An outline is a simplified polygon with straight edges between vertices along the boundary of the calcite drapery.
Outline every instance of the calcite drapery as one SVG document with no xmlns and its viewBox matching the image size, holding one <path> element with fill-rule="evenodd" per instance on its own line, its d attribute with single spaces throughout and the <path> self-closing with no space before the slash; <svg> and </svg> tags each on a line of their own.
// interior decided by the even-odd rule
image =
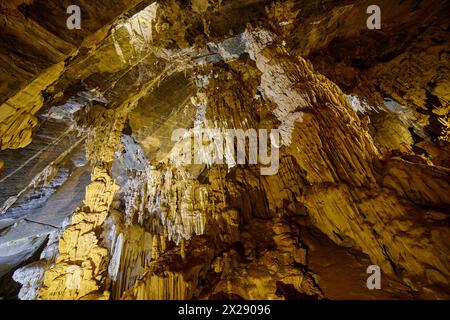
<svg viewBox="0 0 450 320">
<path fill-rule="evenodd" d="M 426 164 L 396 159 L 379 160 L 380 156 L 364 124 L 360 120 L 339 88 L 324 77 L 315 73 L 311 65 L 301 58 L 289 54 L 282 46 L 270 45 L 266 33 L 258 31 L 253 33 L 249 31 L 250 41 L 250 56 L 256 64 L 246 61 L 229 62 L 228 66 L 212 68 L 212 73 L 218 75 L 208 81 L 206 121 L 219 125 L 258 127 L 258 122 L 274 121 L 269 114 L 257 110 L 258 117 L 238 112 L 244 105 L 247 111 L 253 108 L 268 108 L 279 121 L 299 111 L 303 112 L 302 121 L 294 122 L 288 133 L 290 137 L 282 151 L 282 158 L 292 161 L 281 161 L 280 174 L 274 177 L 255 177 L 250 169 L 232 170 L 235 174 L 240 173 L 242 178 L 213 174 L 220 171 L 214 166 L 207 171 L 211 184 L 208 188 L 209 202 L 214 204 L 212 217 L 218 218 L 206 228 L 206 234 L 215 234 L 229 245 L 234 241 L 246 242 L 232 227 L 251 222 L 256 214 L 266 218 L 275 215 L 287 200 L 300 203 L 290 209 L 294 213 L 304 206 L 314 225 L 341 246 L 362 250 L 388 274 L 400 276 L 413 290 L 422 291 L 426 285 L 426 294 L 440 296 L 432 288 L 446 282 L 448 275 L 448 262 L 442 252 L 446 252 L 448 231 L 445 227 L 434 227 L 434 222 L 439 216 L 418 208 L 419 204 L 427 204 L 436 207 L 447 206 L 447 196 L 439 196 L 442 192 L 449 193 L 448 172 L 444 169 L 430 167 L 426 170 L 437 172 L 429 186 L 421 185 L 419 181 L 411 186 L 412 176 L 423 169 Z M 237 274 L 239 255 L 232 250 L 222 258 L 217 258 L 213 266 L 222 276 L 227 285 L 216 284 L 215 290 L 248 298 L 261 298 L 256 292 L 261 292 L 263 287 L 275 294 L 276 288 L 267 284 L 257 287 L 264 273 L 253 276 Z M 146 292 L 151 292 L 157 276 L 152 272 L 143 276 L 142 282 L 138 281 L 131 297 L 145 297 Z M 237 190 L 261 190 L 258 197 L 266 198 L 269 204 L 251 204 L 239 196 L 240 192 L 234 192 L 236 181 L 245 185 Z M 257 286 L 255 292 L 239 289 L 243 285 L 231 284 L 225 274 L 242 279 L 260 279 L 248 287 Z M 262 107 L 258 102 L 252 101 L 258 83 L 251 87 L 252 77 L 261 77 L 260 89 L 264 100 Z M 296 280 L 292 284 L 300 291 L 319 296 L 314 279 L 307 290 Z M 169 287 L 185 283 L 176 274 L 167 273 L 173 283 Z M 289 284 L 289 271 L 278 268 L 277 273 L 284 275 L 282 284 Z M 226 219 L 230 204 L 239 208 L 233 218 Z M 299 173 L 295 186 L 285 186 L 294 172 Z M 215 93 L 220 86 L 226 88 L 221 97 Z M 230 222 L 231 229 L 219 227 L 224 224 L 223 219 Z M 236 83 L 242 84 L 241 77 L 246 77 L 246 86 L 236 87 Z M 210 201 L 215 191 L 219 195 L 218 202 Z M 300 274 L 295 277 L 308 279 L 308 274 Z M 384 170 L 385 166 L 395 166 L 396 170 Z M 422 238 L 420 244 L 415 241 L 417 233 Z M 275 233 L 274 238 L 275 243 L 282 237 Z M 429 236 L 423 230 L 433 230 Z M 301 261 L 304 253 L 295 258 Z M 228 82 L 222 82 L 222 73 Z M 232 265 L 224 267 L 225 260 Z M 413 209 L 417 216 L 409 215 Z M 189 253 L 190 241 L 186 245 Z M 269 297 L 269 293 L 265 291 L 264 296 Z M 230 96 L 227 90 L 231 85 Z M 232 199 L 237 202 L 228 203 Z"/>
<path fill-rule="evenodd" d="M 33 131 L 38 124 L 38 120 L 35 115 L 43 105 L 44 101 L 41 91 L 50 85 L 59 78 L 64 69 L 64 63 L 59 63 L 50 68 L 13 97 L 0 106 L 0 137 L 1 135 L 0 146 L 1 150 L 22 148 L 28 145 L 31 141 Z"/>
<path fill-rule="evenodd" d="M 260 58 L 256 57 L 257 66 L 263 72 L 271 74 L 277 65 L 281 65 L 291 81 L 284 86 L 297 89 L 307 99 L 313 102 L 302 111 L 307 114 L 297 126 L 295 143 L 291 144 L 290 150 L 297 145 L 309 145 L 308 152 L 289 151 L 306 174 L 307 185 L 303 192 L 302 200 L 315 224 L 332 239 L 339 242 L 348 238 L 366 253 L 387 272 L 404 272 L 405 277 L 424 276 L 429 283 L 442 283 L 448 276 L 448 260 L 438 252 L 447 246 L 445 229 L 437 228 L 431 237 L 421 233 L 422 242 L 418 246 L 412 235 L 424 227 L 417 225 L 418 217 L 409 216 L 410 204 L 403 204 L 398 195 L 376 185 L 377 173 L 373 166 L 377 159 L 377 152 L 370 137 L 352 112 L 348 102 L 337 87 L 323 77 L 314 75 L 312 70 L 302 59 L 297 60 L 279 49 L 269 51 L 267 47 Z M 411 172 L 421 172 L 419 168 L 412 170 L 404 168 L 402 179 L 410 180 L 408 184 L 396 183 L 397 188 L 404 189 L 403 194 L 412 188 L 416 196 L 428 199 L 428 203 L 436 206 L 449 204 L 445 197 L 433 198 L 442 192 L 449 193 L 448 171 L 432 168 L 427 170 L 440 171 L 440 177 L 436 177 L 436 187 L 420 185 L 420 181 L 411 185 Z M 414 167 L 412 162 L 396 162 L 397 166 Z M 320 149 L 310 146 L 318 140 L 322 142 Z M 421 266 L 429 264 L 434 269 L 432 273 Z M 356 159 L 349 150 L 358 150 Z M 333 133 L 329 135 L 325 128 L 333 128 Z M 325 159 L 323 165 L 316 159 Z M 345 183 L 335 186 L 337 180 Z M 411 232 L 402 235 L 402 230 Z M 314 150 L 318 152 L 317 156 L 313 156 Z M 311 171 L 311 165 L 318 169 Z M 315 159 L 315 163 L 311 163 L 310 159 Z M 413 282 L 408 281 L 410 285 L 414 287 Z M 430 255 L 437 257 L 430 260 Z M 431 192 L 434 196 L 426 196 Z M 275 76 L 270 84 L 275 82 Z M 313 136 L 322 137 L 318 139 Z"/>
<path fill-rule="evenodd" d="M 91 182 L 86 191 L 85 206 L 76 211 L 60 242 L 60 257 L 46 275 L 40 298 L 89 299 L 180 299 L 191 298 L 298 299 L 343 298 L 445 298 L 449 297 L 448 232 L 449 175 L 448 146 L 445 141 L 448 91 L 445 33 L 447 25 L 442 13 L 449 6 L 438 0 L 437 6 L 409 1 L 394 3 L 383 19 L 387 22 L 382 31 L 366 31 L 366 1 L 282 1 L 190 1 L 164 0 L 151 5 L 149 1 L 120 19 L 111 28 L 65 62 L 62 72 L 33 88 L 31 102 L 23 98 L 27 87 L 17 94 L 27 110 L 32 105 L 38 109 L 63 110 L 73 114 L 74 125 L 86 139 L 87 155 L 94 168 Z M 260 176 L 260 165 L 212 164 L 182 166 L 170 160 L 174 153 L 171 132 L 181 127 L 192 133 L 204 129 L 280 129 L 281 135 L 280 166 L 276 176 Z M 11 145 L 28 144 L 34 123 L 21 123 L 19 108 L 10 109 L 4 103 L 5 120 L 0 116 L 0 132 L 3 121 L 15 123 L 14 135 L 4 135 Z M 369 291 L 365 285 L 367 265 L 378 264 L 383 272 L 382 291 Z M 80 95 L 88 98 L 83 103 L 75 102 Z M 395 13 L 405 14 L 404 18 L 395 20 Z M 402 23 L 412 28 L 403 32 Z M 380 0 L 383 9 L 389 1 Z"/>
</svg>

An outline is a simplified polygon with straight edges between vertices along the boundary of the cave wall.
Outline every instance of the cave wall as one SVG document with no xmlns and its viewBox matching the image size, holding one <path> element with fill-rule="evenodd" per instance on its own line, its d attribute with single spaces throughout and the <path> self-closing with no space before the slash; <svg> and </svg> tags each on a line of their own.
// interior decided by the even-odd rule
<svg viewBox="0 0 450 320">
<path fill-rule="evenodd" d="M 63 4 L 35 1 L 2 3 L 2 16 L 12 27 L 2 38 L 18 32 L 25 46 L 41 44 L 47 50 L 29 54 L 43 66 L 8 84 L 0 110 L 1 140 L 0 166 L 3 206 L 0 241 L 7 250 L 23 234 L 29 213 L 38 209 L 19 210 L 36 185 L 52 183 L 59 169 L 67 166 L 68 177 L 85 177 L 78 185 L 70 178 L 50 188 L 77 202 L 78 208 L 68 206 L 53 229 L 39 232 L 32 228 L 29 233 L 49 242 L 39 260 L 16 271 L 13 278 L 24 285 L 18 297 L 26 299 L 239 299 L 374 299 L 449 298 L 448 232 L 449 177 L 446 117 L 448 113 L 448 34 L 448 2 L 380 1 L 384 26 L 379 30 L 366 30 L 368 1 L 166 1 L 118 3 L 104 11 L 105 4 L 79 4 L 87 14 L 87 26 L 73 37 L 46 13 L 58 11 Z M 279 167 L 274 175 L 261 175 L 266 165 L 215 164 L 208 160 L 206 148 L 191 151 L 206 162 L 181 166 L 179 162 L 180 150 L 192 150 L 191 138 L 174 141 L 172 134 L 177 128 L 197 137 L 205 129 L 279 130 L 281 136 L 275 142 L 270 135 L 271 152 L 279 152 Z M 366 269 L 369 264 L 379 265 L 383 273 L 383 290 L 370 291 L 365 287 Z M 55 126 L 70 137 L 70 142 L 54 139 L 46 146 L 35 131 L 43 135 L 56 134 Z M 24 163 L 34 169 L 25 179 L 18 153 L 41 161 Z M 31 30 L 53 44 L 29 40 L 25 30 Z M 215 155 L 222 154 L 217 145 L 212 148 Z M 0 52 L 10 51 L 6 41 Z M 10 67 L 27 69 L 16 62 Z M 32 64 L 32 60 L 21 58 L 20 62 Z M 204 144 L 215 137 L 205 136 Z M 15 73 L 8 69 L 5 76 Z"/>
</svg>

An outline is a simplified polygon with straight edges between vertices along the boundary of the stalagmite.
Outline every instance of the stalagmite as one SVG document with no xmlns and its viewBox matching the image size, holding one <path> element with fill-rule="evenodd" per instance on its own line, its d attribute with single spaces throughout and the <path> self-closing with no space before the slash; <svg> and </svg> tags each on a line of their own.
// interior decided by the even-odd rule
<svg viewBox="0 0 450 320">
<path fill-rule="evenodd" d="M 59 243 L 59 255 L 54 266 L 46 272 L 42 288 L 37 299 L 109 299 L 109 291 L 104 287 L 109 257 L 107 249 L 101 246 L 100 240 L 95 233 L 101 227 L 106 218 L 117 187 L 109 176 L 108 169 L 99 166 L 94 168 L 92 175 L 93 182 L 87 187 L 84 207 L 74 214 L 71 225 L 64 232 Z"/>
</svg>

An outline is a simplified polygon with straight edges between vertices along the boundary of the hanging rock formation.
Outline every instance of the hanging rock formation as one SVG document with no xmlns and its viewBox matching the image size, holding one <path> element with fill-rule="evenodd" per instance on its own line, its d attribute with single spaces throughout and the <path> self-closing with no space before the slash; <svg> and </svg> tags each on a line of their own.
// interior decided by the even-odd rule
<svg viewBox="0 0 450 320">
<path fill-rule="evenodd" d="M 5 25 L 0 53 L 2 73 L 0 122 L 0 297 L 27 299 L 365 299 L 448 299 L 450 295 L 450 235 L 448 209 L 450 201 L 449 125 L 448 2 L 377 1 L 382 13 L 382 29 L 370 30 L 366 25 L 368 0 L 333 1 L 259 0 L 232 1 L 196 0 L 118 1 L 114 3 L 78 1 L 83 13 L 82 30 L 65 29 L 66 8 L 54 1 L 0 1 L 0 19 Z M 380 291 L 367 288 L 368 266 L 379 265 L 383 282 Z M 16 50 L 9 44 L 18 38 Z"/>
</svg>

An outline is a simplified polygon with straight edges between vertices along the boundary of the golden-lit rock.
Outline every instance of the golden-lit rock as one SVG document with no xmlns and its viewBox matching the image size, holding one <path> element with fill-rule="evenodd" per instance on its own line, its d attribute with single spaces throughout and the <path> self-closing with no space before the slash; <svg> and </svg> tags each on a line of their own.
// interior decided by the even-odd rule
<svg viewBox="0 0 450 320">
<path fill-rule="evenodd" d="M 105 286 L 109 256 L 108 250 L 102 246 L 99 238 L 95 231 L 102 225 L 108 214 L 113 197 L 118 187 L 112 180 L 106 168 L 95 167 L 92 174 L 92 183 L 87 187 L 84 207 L 75 212 L 70 226 L 64 232 L 59 243 L 59 255 L 54 266 L 46 272 L 42 289 L 39 294 L 38 299 L 46 300 L 50 299 L 61 300 L 86 299 L 109 299 L 109 292 Z"/>
<path fill-rule="evenodd" d="M 64 69 L 64 64 L 60 63 L 45 71 L 40 76 L 21 91 L 0 106 L 0 136 L 1 134 L 0 146 L 2 150 L 22 148 L 28 145 L 32 139 L 32 133 L 38 122 L 37 118 L 34 116 L 43 105 L 44 99 L 41 92 L 50 85 L 60 76 Z"/>
<path fill-rule="evenodd" d="M 22 148 L 30 159 L 46 160 L 40 157 L 55 140 L 36 145 L 32 134 L 44 140 L 52 127 L 39 126 L 38 119 L 54 121 L 76 132 L 86 158 L 75 157 L 66 168 L 54 162 L 42 174 L 46 184 L 56 184 L 54 197 L 73 186 L 77 168 L 91 169 L 91 180 L 83 182 L 84 201 L 73 213 L 58 241 L 58 251 L 35 273 L 30 290 L 39 291 L 38 299 L 324 299 L 347 299 L 450 298 L 448 206 L 450 202 L 448 124 L 449 116 L 448 42 L 446 38 L 448 4 L 440 0 L 434 4 L 405 1 L 386 7 L 393 1 L 379 0 L 383 11 L 383 30 L 367 30 L 367 1 L 309 1 L 307 6 L 297 1 L 252 1 L 167 0 L 133 6 L 139 1 L 119 2 L 104 12 L 108 19 L 90 23 L 75 40 L 59 34 L 64 43 L 48 35 L 54 45 L 34 75 L 21 73 L 16 84 L 10 72 L 5 73 L 5 98 L 0 107 L 0 149 Z M 268 130 L 273 173 L 265 176 L 262 150 L 257 150 L 256 164 L 251 162 L 251 142 L 241 164 L 233 157 L 235 152 L 220 145 L 226 130 Z M 38 183 L 30 187 L 16 182 L 29 163 L 14 164 L 17 151 L 9 151 L 0 161 L 0 175 L 5 160 L 19 194 L 4 200 L 36 210 L 30 196 Z M 41 21 L 34 13 L 28 22 L 22 17 L 18 0 L 7 6 L 9 32 L 19 36 L 24 25 L 30 26 L 20 39 L 28 39 L 30 30 L 36 30 L 40 48 L 44 30 L 31 21 Z M 367 266 L 375 264 L 381 268 L 383 290 L 367 290 Z M 82 1 L 88 13 L 98 12 L 97 5 Z M 184 131 L 177 142 L 173 135 L 177 129 Z M 205 128 L 218 131 L 201 135 Z M 46 6 L 58 10 L 50 0 Z M 17 90 L 6 88 L 14 82 Z"/>
</svg>

